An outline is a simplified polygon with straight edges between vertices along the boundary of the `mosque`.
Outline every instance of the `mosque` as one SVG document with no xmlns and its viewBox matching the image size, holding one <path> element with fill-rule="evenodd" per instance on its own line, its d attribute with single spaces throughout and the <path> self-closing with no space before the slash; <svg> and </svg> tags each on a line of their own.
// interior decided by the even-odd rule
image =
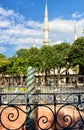
<svg viewBox="0 0 84 130">
<path fill-rule="evenodd" d="M 44 23 L 43 32 L 44 36 L 43 41 L 43 46 L 46 45 L 48 46 L 50 41 L 49 40 L 49 35 L 48 37 L 49 33 L 49 28 L 48 15 L 48 5 L 47 0 L 46 1 L 46 2 L 44 14 Z M 69 77 L 65 76 L 66 74 L 66 72 L 62 73 L 64 74 L 60 76 L 62 76 L 60 80 L 60 85 L 62 81 L 62 84 L 65 85 L 66 81 L 67 83 L 66 78 L 69 79 L 69 85 L 72 86 L 73 86 L 73 85 L 72 81 L 73 83 L 76 79 L 78 85 L 78 81 L 79 77 L 77 77 L 77 73 L 79 72 L 76 72 L 71 69 L 68 70 L 69 75 L 67 76 L 72 75 Z M 74 42 L 77 38 L 76 28 L 76 24 L 74 22 L 74 30 L 73 28 L 74 32 L 73 40 Z M 41 85 L 42 83 L 45 84 L 44 81 L 45 83 L 43 76 L 42 78 L 42 74 L 37 75 L 39 76 L 39 79 L 37 78 L 40 82 L 41 80 Z M 51 75 L 53 75 L 53 71 L 51 71 Z M 56 70 L 55 69 L 55 73 L 58 74 Z M 50 76 L 48 79 L 50 80 Z M 76 75 L 75 76 L 75 77 L 72 76 Z M 65 69 L 61 70 L 62 71 Z"/>
<path fill-rule="evenodd" d="M 67 75 L 65 74 L 67 73 L 62 73 L 62 75 L 60 75 L 59 82 L 60 86 L 77 86 L 75 85 L 80 86 L 84 86 L 84 76 L 82 77 L 83 79 L 83 81 L 81 85 L 79 82 L 80 77 L 81 79 L 81 75 L 76 74 L 78 73 L 77 71 L 77 73 L 71 69 L 70 68 L 68 72 L 70 73 Z M 49 29 L 48 14 L 48 4 L 46 0 L 46 2 L 44 14 L 44 19 L 43 34 L 44 34 L 43 37 L 43 46 L 47 45 L 48 47 L 50 43 L 49 39 L 49 35 L 48 37 L 49 33 Z M 44 73 L 36 72 L 35 74 L 36 80 L 36 84 L 39 86 L 43 86 L 41 85 L 45 86 L 45 75 Z M 56 74 L 55 76 L 52 70 L 50 73 L 50 75 L 47 75 L 48 83 L 49 86 L 50 84 L 50 79 L 54 85 L 52 86 L 56 86 L 57 82 L 58 74 L 56 70 L 55 69 L 55 74 Z M 26 75 L 25 77 L 21 76 L 20 77 L 18 80 L 18 86 L 25 86 L 26 82 Z M 3 85 L 9 85 L 8 80 L 9 79 L 10 81 L 11 77 L 10 78 L 8 77 L 3 77 L 3 81 L 5 81 L 5 84 Z M 76 26 L 74 23 L 74 40 L 73 38 L 74 42 L 77 38 L 76 30 Z M 15 76 L 12 82 L 13 82 L 13 85 L 17 83 L 17 79 Z M 34 46 L 32 47 L 35 47 L 35 42 L 34 40 Z"/>
</svg>

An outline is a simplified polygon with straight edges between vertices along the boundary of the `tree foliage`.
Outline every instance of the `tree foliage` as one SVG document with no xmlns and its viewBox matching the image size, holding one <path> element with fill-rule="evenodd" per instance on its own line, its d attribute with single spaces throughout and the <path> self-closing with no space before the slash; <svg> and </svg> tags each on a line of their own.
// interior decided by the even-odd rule
<svg viewBox="0 0 84 130">
<path fill-rule="evenodd" d="M 27 49 L 19 49 L 11 58 L 7 58 L 5 55 L 1 54 L 0 55 L 0 73 L 8 74 L 13 75 L 19 75 L 21 74 L 26 75 L 27 70 L 28 66 L 32 66 L 38 70 L 43 71 L 44 71 L 46 75 L 50 72 L 51 69 L 56 69 L 61 71 L 62 68 L 68 68 L 67 65 L 68 67 L 67 60 L 69 64 L 69 67 L 79 65 L 79 69 L 82 74 L 84 74 L 84 42 L 84 37 L 80 37 L 82 38 L 78 38 L 72 45 L 68 43 L 54 44 L 56 45 L 50 46 L 43 46 L 39 49 L 35 47 L 34 47 Z"/>
<path fill-rule="evenodd" d="M 53 63 L 53 68 L 57 69 L 55 68 L 57 68 L 58 71 L 62 71 L 61 70 L 64 66 L 65 68 L 67 64 L 66 59 L 67 56 L 70 49 L 70 44 L 68 43 L 60 43 L 62 44 L 57 44 L 53 46 L 53 59 L 52 57 Z"/>
<path fill-rule="evenodd" d="M 79 38 L 72 44 L 71 49 L 68 56 L 68 60 L 72 67 L 73 66 L 79 65 L 79 72 L 80 74 L 84 74 L 84 37 L 81 37 Z"/>
<path fill-rule="evenodd" d="M 42 67 L 44 69 L 50 70 L 52 67 L 52 55 L 53 57 L 52 47 L 50 46 L 43 46 L 40 51 L 41 51 L 41 55 Z"/>
<path fill-rule="evenodd" d="M 1 54 L 0 55 L 0 73 L 5 73 L 8 63 L 8 61 L 5 55 Z"/>
</svg>

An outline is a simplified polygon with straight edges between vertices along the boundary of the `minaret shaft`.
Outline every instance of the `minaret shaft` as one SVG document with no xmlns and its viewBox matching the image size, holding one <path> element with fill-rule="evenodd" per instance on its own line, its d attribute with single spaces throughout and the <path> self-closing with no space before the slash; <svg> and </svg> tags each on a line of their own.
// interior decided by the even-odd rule
<svg viewBox="0 0 84 130">
<path fill-rule="evenodd" d="M 74 41 L 78 39 L 77 38 L 76 27 L 75 22 L 74 24 Z"/>
<path fill-rule="evenodd" d="M 44 32 L 44 36 L 43 45 L 49 45 L 48 32 L 49 32 L 48 19 L 48 14 L 47 1 L 46 3 L 45 11 L 44 18 L 44 26 L 43 30 Z"/>
</svg>

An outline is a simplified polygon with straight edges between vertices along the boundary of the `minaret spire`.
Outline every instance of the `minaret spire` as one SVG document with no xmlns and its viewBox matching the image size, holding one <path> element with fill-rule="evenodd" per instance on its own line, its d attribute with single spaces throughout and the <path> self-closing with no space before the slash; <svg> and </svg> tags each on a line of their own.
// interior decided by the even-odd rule
<svg viewBox="0 0 84 130">
<path fill-rule="evenodd" d="M 43 45 L 49 45 L 48 33 L 49 29 L 48 22 L 48 13 L 47 0 L 46 1 L 45 11 L 44 18 L 44 26 L 43 30 L 44 32 L 44 36 Z"/>
<path fill-rule="evenodd" d="M 76 23 L 74 23 L 74 42 L 77 38 L 76 27 Z"/>
<path fill-rule="evenodd" d="M 47 0 L 46 0 L 46 4 L 45 11 L 45 15 L 48 16 L 48 9 L 47 4 Z"/>
</svg>

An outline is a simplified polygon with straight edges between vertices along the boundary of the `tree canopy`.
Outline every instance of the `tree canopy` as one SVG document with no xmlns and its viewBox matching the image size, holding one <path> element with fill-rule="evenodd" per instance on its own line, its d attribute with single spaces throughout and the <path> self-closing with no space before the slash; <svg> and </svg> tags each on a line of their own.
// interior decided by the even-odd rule
<svg viewBox="0 0 84 130">
<path fill-rule="evenodd" d="M 68 60 L 72 67 L 73 66 L 79 65 L 79 74 L 84 74 L 84 37 L 81 37 L 79 38 L 72 44 L 71 49 L 68 55 Z"/>
<path fill-rule="evenodd" d="M 4 55 L 0 53 L 0 73 L 5 73 L 7 65 L 8 65 L 8 61 L 5 55 Z"/>
<path fill-rule="evenodd" d="M 32 47 L 28 49 L 21 49 L 17 50 L 13 57 L 7 58 L 5 55 L 1 54 L 0 55 L 0 73 L 16 75 L 20 75 L 21 74 L 26 75 L 27 70 L 28 66 L 32 66 L 38 70 L 39 71 L 43 71 L 47 73 L 48 72 L 52 69 L 56 69 L 61 71 L 62 68 L 75 67 L 77 65 L 79 65 L 79 72 L 80 74 L 84 74 L 84 37 L 81 37 L 77 39 L 73 44 L 67 43 L 56 44 L 52 46 L 43 46 L 40 48 Z"/>
<path fill-rule="evenodd" d="M 56 70 L 56 68 L 60 71 L 61 71 L 61 68 L 66 67 L 67 63 L 66 58 L 70 49 L 70 44 L 68 43 L 60 43 L 62 44 L 57 44 L 53 46 L 53 59 L 52 57 L 53 61 L 53 68 L 55 68 Z M 59 70 L 59 69 L 60 69 L 60 70 Z"/>
</svg>

